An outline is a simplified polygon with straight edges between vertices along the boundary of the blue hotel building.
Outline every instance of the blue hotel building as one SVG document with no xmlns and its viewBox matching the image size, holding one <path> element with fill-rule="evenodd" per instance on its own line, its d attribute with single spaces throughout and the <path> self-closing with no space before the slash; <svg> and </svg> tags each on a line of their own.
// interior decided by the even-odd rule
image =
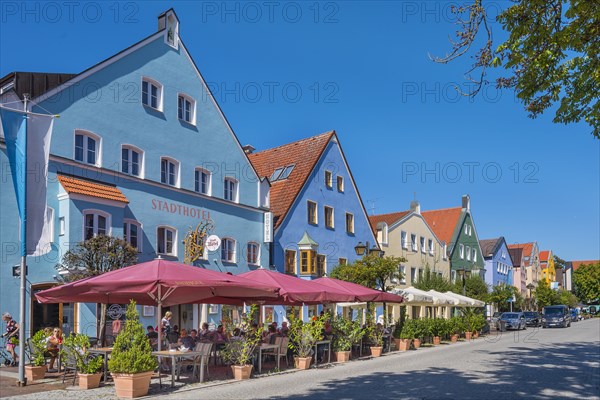
<svg viewBox="0 0 600 400">
<path fill-rule="evenodd" d="M 237 274 L 253 268 L 269 266 L 269 243 L 265 243 L 265 215 L 269 209 L 269 182 L 260 179 L 179 36 L 179 20 L 172 9 L 158 16 L 158 31 L 126 49 L 78 74 L 11 73 L 0 80 L 0 102 L 8 107 L 23 108 L 24 93 L 30 94 L 29 111 L 61 115 L 54 123 L 49 162 L 47 202 L 51 242 L 40 255 L 28 257 L 28 282 L 27 330 L 56 325 L 96 337 L 96 304 L 41 305 L 35 301 L 33 293 L 54 286 L 57 274 L 66 272 L 55 269 L 64 253 L 82 240 L 101 233 L 124 237 L 138 249 L 140 263 L 158 257 L 183 261 L 184 252 L 182 241 L 186 233 L 203 221 L 212 221 L 211 233 L 222 239 L 220 249 L 206 253 L 196 264 L 201 267 Z M 0 197 L 0 232 L 2 243 L 0 310 L 18 315 L 19 279 L 12 276 L 10 267 L 19 263 L 19 219 L 4 138 L 0 141 L 0 163 L 2 170 Z M 201 320 L 216 322 L 221 318 L 218 307 L 184 305 L 170 308 L 174 315 L 172 323 L 184 327 L 197 327 Z M 144 323 L 155 324 L 154 309 L 143 308 Z M 121 312 L 119 306 L 114 306 L 110 317 L 117 318 Z"/>
<path fill-rule="evenodd" d="M 508 246 L 503 236 L 498 238 L 482 240 L 479 241 L 485 262 L 485 281 L 490 287 L 497 286 L 502 284 L 512 286 L 513 284 L 513 264 L 512 257 L 508 249 Z"/>
</svg>

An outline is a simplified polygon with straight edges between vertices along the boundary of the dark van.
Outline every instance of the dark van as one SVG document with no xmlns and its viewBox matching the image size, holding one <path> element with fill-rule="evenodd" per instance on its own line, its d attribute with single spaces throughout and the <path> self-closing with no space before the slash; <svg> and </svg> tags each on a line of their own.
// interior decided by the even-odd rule
<svg viewBox="0 0 600 400">
<path fill-rule="evenodd" d="M 571 315 L 569 309 L 566 305 L 554 305 L 550 306 L 546 306 L 543 310 L 542 325 L 543 328 L 552 327 L 561 327 L 565 328 L 571 326 Z"/>
</svg>

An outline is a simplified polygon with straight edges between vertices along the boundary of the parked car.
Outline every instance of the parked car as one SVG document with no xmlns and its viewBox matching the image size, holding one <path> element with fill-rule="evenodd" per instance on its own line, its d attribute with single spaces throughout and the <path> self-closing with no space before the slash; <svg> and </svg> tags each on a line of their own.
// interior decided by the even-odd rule
<svg viewBox="0 0 600 400">
<path fill-rule="evenodd" d="M 497 328 L 497 322 L 500 317 L 502 313 L 500 312 L 494 312 L 492 316 L 491 317 L 490 322 L 490 326 L 493 326 Z"/>
<path fill-rule="evenodd" d="M 554 305 L 552 306 L 547 306 L 543 308 L 542 327 L 544 328 L 556 326 L 565 328 L 571 326 L 571 314 L 568 307 L 565 305 Z"/>
<path fill-rule="evenodd" d="M 541 315 L 537 312 L 526 311 L 524 313 L 527 327 L 528 326 L 538 327 L 542 325 L 542 319 Z"/>
<path fill-rule="evenodd" d="M 501 329 L 502 322 L 504 324 L 504 328 L 508 330 L 509 329 L 515 329 L 519 330 L 522 329 L 526 329 L 526 321 L 525 316 L 523 312 L 506 312 L 502 313 L 497 323 L 497 329 Z"/>
<path fill-rule="evenodd" d="M 575 308 L 574 308 L 570 310 L 571 316 L 571 322 L 577 322 L 581 319 L 580 318 L 579 310 Z"/>
</svg>

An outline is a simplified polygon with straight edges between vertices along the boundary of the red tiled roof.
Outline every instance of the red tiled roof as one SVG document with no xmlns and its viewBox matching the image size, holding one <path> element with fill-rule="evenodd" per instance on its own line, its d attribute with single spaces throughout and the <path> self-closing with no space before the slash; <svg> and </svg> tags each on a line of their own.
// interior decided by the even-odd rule
<svg viewBox="0 0 600 400">
<path fill-rule="evenodd" d="M 270 203 L 274 218 L 274 230 L 280 225 L 309 176 L 330 140 L 335 136 L 335 131 L 330 131 L 319 135 L 270 149 L 247 155 L 260 177 L 270 177 L 275 169 L 293 164 L 295 166 L 287 179 L 273 182 L 270 191 Z"/>
<path fill-rule="evenodd" d="M 401 219 L 411 211 L 407 211 L 397 212 L 385 214 L 373 215 L 369 216 L 369 221 L 373 230 L 376 232 L 377 226 L 380 222 L 384 222 L 389 226 L 393 224 L 397 221 Z"/>
<path fill-rule="evenodd" d="M 582 265 L 600 264 L 600 260 L 581 260 L 579 261 L 570 261 L 574 271 L 576 270 Z"/>
<path fill-rule="evenodd" d="M 539 256 L 540 263 L 541 262 L 548 262 L 549 255 L 550 251 L 546 250 L 544 251 L 540 251 Z"/>
<path fill-rule="evenodd" d="M 127 203 L 129 203 L 128 199 L 125 196 L 117 187 L 106 184 L 94 182 L 88 180 L 61 175 L 58 175 L 58 180 L 68 194 L 78 194 Z"/>
<path fill-rule="evenodd" d="M 462 209 L 461 207 L 457 207 L 453 208 L 425 211 L 421 213 L 427 223 L 439 239 L 449 245 L 453 234 L 461 215 Z"/>
<path fill-rule="evenodd" d="M 509 250 L 510 249 L 521 249 L 522 252 L 521 265 L 525 267 L 529 266 L 531 259 L 534 243 L 535 242 L 528 242 L 530 243 L 516 244 L 508 245 Z M 525 260 L 526 256 L 529 259 Z"/>
</svg>

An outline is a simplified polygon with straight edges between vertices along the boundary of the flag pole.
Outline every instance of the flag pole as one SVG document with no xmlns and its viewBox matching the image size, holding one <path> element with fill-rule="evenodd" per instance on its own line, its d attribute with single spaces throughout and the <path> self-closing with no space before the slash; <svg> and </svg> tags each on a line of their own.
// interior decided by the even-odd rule
<svg viewBox="0 0 600 400">
<path fill-rule="evenodd" d="M 23 166 L 24 192 L 23 197 L 24 211 L 21 220 L 21 256 L 20 279 L 20 286 L 19 339 L 19 354 L 18 377 L 18 386 L 26 386 L 27 382 L 25 375 L 25 352 L 26 338 L 25 334 L 26 330 L 26 314 L 25 310 L 26 300 L 26 278 L 27 266 L 26 262 L 27 252 L 27 237 L 26 233 L 27 221 L 27 146 L 27 121 L 25 121 L 24 154 L 25 161 Z M 24 118 L 27 118 L 27 112 L 28 94 L 24 94 Z"/>
</svg>

